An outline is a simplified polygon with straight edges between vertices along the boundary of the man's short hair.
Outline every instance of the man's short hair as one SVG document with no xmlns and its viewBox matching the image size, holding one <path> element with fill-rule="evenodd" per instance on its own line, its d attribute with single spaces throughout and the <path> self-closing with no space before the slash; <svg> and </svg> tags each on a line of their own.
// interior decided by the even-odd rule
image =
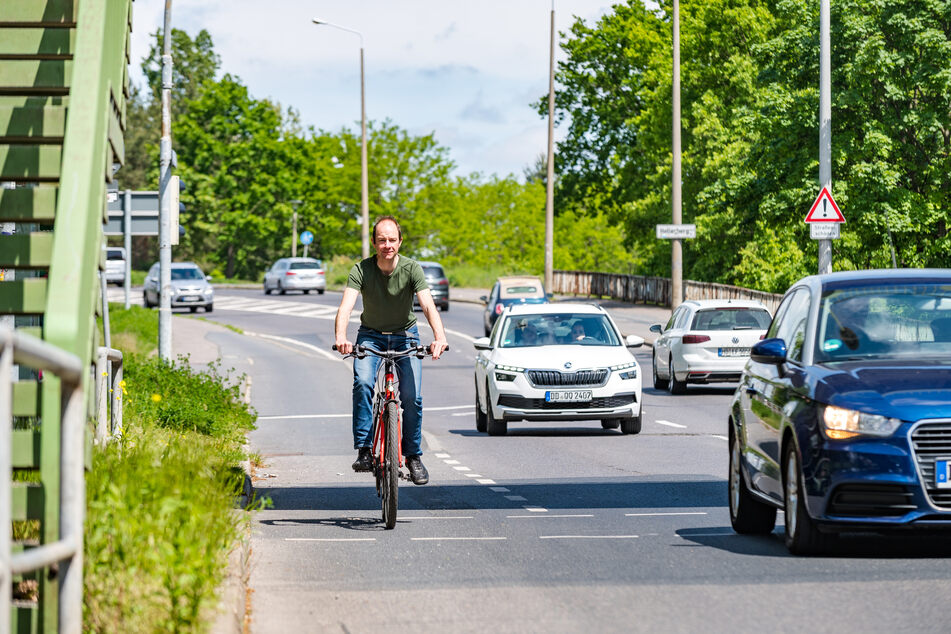
<svg viewBox="0 0 951 634">
<path fill-rule="evenodd" d="M 393 222 L 396 226 L 398 231 L 398 237 L 402 242 L 402 231 L 401 227 L 399 223 L 395 217 L 391 215 L 384 215 L 386 216 L 379 217 L 374 224 L 372 230 L 372 239 L 375 244 L 376 238 L 376 234 L 377 226 L 381 223 L 385 221 L 389 221 Z"/>
</svg>

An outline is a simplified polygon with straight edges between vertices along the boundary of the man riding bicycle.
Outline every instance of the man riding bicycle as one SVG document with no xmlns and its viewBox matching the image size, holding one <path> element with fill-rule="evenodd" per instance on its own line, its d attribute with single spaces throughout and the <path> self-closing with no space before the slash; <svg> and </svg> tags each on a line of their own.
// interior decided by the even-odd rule
<svg viewBox="0 0 951 634">
<path fill-rule="evenodd" d="M 402 240 L 401 228 L 393 216 L 383 216 L 373 226 L 372 239 L 376 254 L 355 264 L 351 270 L 335 320 L 336 349 L 343 355 L 352 353 L 354 344 L 347 339 L 347 326 L 358 295 L 362 294 L 363 308 L 356 343 L 382 350 L 401 350 L 419 345 L 419 335 L 413 310 L 413 300 L 415 296 L 434 333 L 435 341 L 428 347 L 433 359 L 437 360 L 448 345 L 442 323 L 421 267 L 417 262 L 398 253 Z M 430 477 L 421 460 L 421 425 L 422 421 L 421 362 L 416 356 L 402 357 L 398 362 L 400 400 L 403 408 L 402 449 L 413 484 L 425 485 Z M 376 371 L 381 359 L 372 355 L 354 359 L 353 407 L 352 416 L 354 447 L 359 452 L 352 466 L 355 472 L 370 471 L 372 467 L 371 443 L 372 401 Z"/>
</svg>

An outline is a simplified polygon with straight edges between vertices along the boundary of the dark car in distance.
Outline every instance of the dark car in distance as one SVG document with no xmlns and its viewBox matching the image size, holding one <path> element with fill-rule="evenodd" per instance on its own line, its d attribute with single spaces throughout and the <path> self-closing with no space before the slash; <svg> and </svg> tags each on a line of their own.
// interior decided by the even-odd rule
<svg viewBox="0 0 951 634">
<path fill-rule="evenodd" d="M 520 304 L 539 304 L 548 303 L 548 297 L 545 292 L 542 281 L 536 276 L 506 276 L 498 278 L 489 295 L 480 298 L 486 305 L 483 316 L 485 337 L 489 335 L 496 321 L 506 306 Z"/>
<path fill-rule="evenodd" d="M 777 508 L 785 511 L 785 543 L 791 552 L 806 554 L 830 550 L 843 532 L 943 531 L 951 528 L 951 269 L 845 271 L 803 278 L 787 291 L 763 340 L 755 344 L 732 402 L 729 423 L 729 503 L 732 526 L 739 533 L 768 533 L 774 530 Z"/>
<path fill-rule="evenodd" d="M 449 310 L 449 281 L 441 265 L 437 262 L 425 261 L 419 261 L 428 284 L 435 304 L 440 310 L 444 312 Z M 414 294 L 414 309 L 419 307 L 418 300 Z"/>
</svg>

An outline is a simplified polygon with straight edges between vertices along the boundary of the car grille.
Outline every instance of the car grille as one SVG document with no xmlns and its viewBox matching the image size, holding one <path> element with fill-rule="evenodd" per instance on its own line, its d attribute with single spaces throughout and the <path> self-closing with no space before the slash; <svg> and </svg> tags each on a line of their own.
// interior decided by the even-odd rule
<svg viewBox="0 0 951 634">
<path fill-rule="evenodd" d="M 901 516 L 917 508 L 913 501 L 913 495 L 906 486 L 899 485 L 877 484 L 843 484 L 835 489 L 830 501 L 827 511 L 828 515 L 876 517 Z"/>
<path fill-rule="evenodd" d="M 541 398 L 528 398 L 512 395 L 499 395 L 499 406 L 527 410 L 568 410 L 591 409 L 605 409 L 622 407 L 635 403 L 636 399 L 634 394 L 622 394 L 609 397 L 597 397 L 588 402 L 548 402 Z"/>
<path fill-rule="evenodd" d="M 935 460 L 939 458 L 951 458 L 951 421 L 921 424 L 914 429 L 911 436 L 913 450 L 923 482 L 924 487 L 933 504 L 940 507 L 951 508 L 951 489 L 938 489 L 935 482 Z"/>
<path fill-rule="evenodd" d="M 608 375 L 608 369 L 596 369 L 565 373 L 555 370 L 528 370 L 527 375 L 531 384 L 536 387 L 594 386 L 604 385 Z"/>
</svg>

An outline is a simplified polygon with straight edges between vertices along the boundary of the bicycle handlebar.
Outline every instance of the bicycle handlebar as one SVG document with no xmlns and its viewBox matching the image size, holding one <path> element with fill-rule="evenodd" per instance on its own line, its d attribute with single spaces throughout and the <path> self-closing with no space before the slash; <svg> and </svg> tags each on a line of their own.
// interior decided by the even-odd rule
<svg viewBox="0 0 951 634">
<path fill-rule="evenodd" d="M 363 358 L 368 354 L 391 360 L 407 356 L 414 355 L 421 359 L 429 353 L 429 346 L 416 346 L 400 351 L 391 350 L 381 351 L 374 348 L 358 344 L 354 346 L 354 351 L 344 356 L 344 358 L 354 357 L 359 358 Z M 332 350 L 337 352 L 337 346 L 333 343 Z M 448 344 L 444 350 L 444 352 L 449 350 Z"/>
</svg>

